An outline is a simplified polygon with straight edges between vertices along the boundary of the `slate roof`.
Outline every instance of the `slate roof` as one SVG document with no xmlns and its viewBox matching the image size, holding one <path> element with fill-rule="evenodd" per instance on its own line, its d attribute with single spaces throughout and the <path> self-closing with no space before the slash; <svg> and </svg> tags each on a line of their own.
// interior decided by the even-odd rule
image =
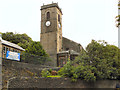
<svg viewBox="0 0 120 90">
<path fill-rule="evenodd" d="M 5 40 L 1 39 L 2 43 L 3 44 L 8 46 L 13 47 L 17 49 L 25 51 L 26 50 L 16 44 L 9 42 Z"/>
<path fill-rule="evenodd" d="M 80 55 L 78 54 L 80 53 L 75 52 L 77 51 L 71 50 L 70 49 L 70 54 Z"/>
<path fill-rule="evenodd" d="M 73 50 L 70 50 L 66 51 L 62 51 L 57 54 L 63 54 L 68 53 L 72 55 L 78 55 L 80 54 Z"/>
</svg>

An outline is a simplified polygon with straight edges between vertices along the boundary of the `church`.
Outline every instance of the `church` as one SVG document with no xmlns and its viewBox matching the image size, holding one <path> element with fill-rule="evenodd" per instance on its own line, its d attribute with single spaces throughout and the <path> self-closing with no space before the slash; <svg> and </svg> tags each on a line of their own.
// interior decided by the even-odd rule
<svg viewBox="0 0 120 90">
<path fill-rule="evenodd" d="M 44 50 L 48 53 L 52 60 L 51 65 L 54 66 L 62 66 L 67 63 L 68 60 L 74 60 L 76 56 L 80 55 L 79 54 L 83 49 L 84 48 L 80 44 L 68 39 L 68 38 L 62 36 L 62 16 L 63 14 L 61 9 L 58 5 L 58 3 L 51 3 L 53 4 L 49 4 L 41 6 L 41 29 L 40 38 L 40 42 L 43 47 Z"/>
</svg>

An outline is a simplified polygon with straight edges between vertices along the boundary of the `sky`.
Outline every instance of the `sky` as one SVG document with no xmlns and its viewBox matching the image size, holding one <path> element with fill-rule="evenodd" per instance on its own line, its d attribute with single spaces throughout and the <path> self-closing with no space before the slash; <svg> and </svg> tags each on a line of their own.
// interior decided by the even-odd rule
<svg viewBox="0 0 120 90">
<path fill-rule="evenodd" d="M 41 13 L 40 8 L 43 4 L 44 2 L 44 5 L 49 4 L 53 3 L 51 2 L 57 3 L 57 1 L 60 8 L 61 8 L 63 13 L 62 20 L 62 30 L 63 36 L 69 39 L 81 44 L 84 48 L 90 43 L 92 39 L 97 40 L 104 40 L 110 44 L 118 46 L 118 28 L 116 27 L 115 18 L 118 14 L 118 6 L 117 8 L 118 1 L 116 0 L 0 0 L 0 32 L 8 32 L 21 33 L 19 34 L 25 33 L 29 36 L 35 41 L 40 41 L 40 29 Z"/>
</svg>

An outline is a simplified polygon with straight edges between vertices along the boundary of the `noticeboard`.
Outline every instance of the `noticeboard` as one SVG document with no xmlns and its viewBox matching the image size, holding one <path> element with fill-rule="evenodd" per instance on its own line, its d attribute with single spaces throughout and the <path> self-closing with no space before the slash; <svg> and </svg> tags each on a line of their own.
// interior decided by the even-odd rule
<svg viewBox="0 0 120 90">
<path fill-rule="evenodd" d="M 6 55 L 6 59 L 15 60 L 20 61 L 20 53 L 9 51 L 7 51 Z"/>
</svg>

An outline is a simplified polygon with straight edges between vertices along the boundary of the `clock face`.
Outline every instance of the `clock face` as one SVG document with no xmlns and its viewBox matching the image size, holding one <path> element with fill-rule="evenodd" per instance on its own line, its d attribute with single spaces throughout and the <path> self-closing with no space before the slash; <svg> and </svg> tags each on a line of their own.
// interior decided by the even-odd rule
<svg viewBox="0 0 120 90">
<path fill-rule="evenodd" d="M 50 26 L 50 21 L 47 21 L 46 24 L 46 26 Z"/>
</svg>

